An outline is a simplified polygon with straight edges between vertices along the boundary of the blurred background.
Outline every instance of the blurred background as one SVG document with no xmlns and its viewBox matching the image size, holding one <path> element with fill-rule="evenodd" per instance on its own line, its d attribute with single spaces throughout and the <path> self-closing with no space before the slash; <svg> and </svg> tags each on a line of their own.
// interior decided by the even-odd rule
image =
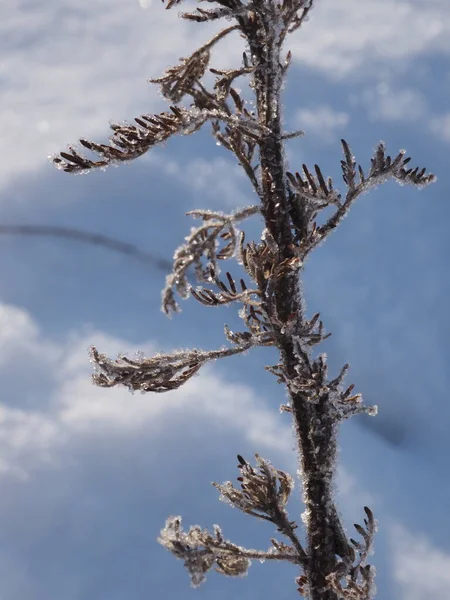
<svg viewBox="0 0 450 600">
<path fill-rule="evenodd" d="M 237 452 L 250 460 L 256 452 L 295 475 L 297 457 L 288 414 L 278 412 L 286 393 L 262 367 L 275 361 L 267 348 L 211 365 L 178 391 L 160 395 L 133 395 L 122 389 L 100 390 L 91 386 L 88 348 L 94 343 L 101 353 L 153 352 L 192 347 L 210 349 L 224 345 L 223 325 L 240 330 L 235 308 L 207 309 L 192 299 L 182 304 L 183 312 L 169 320 L 160 311 L 160 294 L 166 275 L 164 266 L 195 222 L 184 214 L 195 207 L 229 211 L 255 203 L 256 196 L 230 153 L 215 144 L 208 127 L 186 139 L 177 137 L 131 164 L 74 177 L 54 169 L 46 158 L 82 137 L 106 143 L 109 124 L 167 108 L 156 87 L 146 83 L 211 37 L 221 26 L 186 23 L 155 0 L 33 0 L 0 3 L 0 520 L 0 594 L 7 600 L 136 600 L 151 599 L 297 599 L 295 566 L 256 562 L 245 579 L 228 579 L 212 572 L 200 589 L 190 589 L 187 571 L 155 541 L 168 515 L 182 515 L 185 526 L 221 524 L 226 538 L 246 547 L 267 549 L 275 529 L 221 504 L 210 481 L 236 480 Z M 383 139 L 391 156 L 405 147 L 414 164 L 437 173 L 438 182 L 422 190 L 389 183 L 359 200 L 341 226 L 308 260 L 304 281 L 309 317 L 319 310 L 331 337 L 321 348 L 328 353 L 332 375 L 349 361 L 348 385 L 353 382 L 367 404 L 379 405 L 379 417 L 357 417 L 341 426 L 338 481 L 339 507 L 351 537 L 355 535 L 352 524 L 363 522 L 363 505 L 370 505 L 379 522 L 375 556 L 379 600 L 438 600 L 448 597 L 450 582 L 449 358 L 449 289 L 450 6 L 446 0 L 317 0 L 308 22 L 287 41 L 294 57 L 283 96 L 285 130 L 303 129 L 307 135 L 287 143 L 288 164 L 292 172 L 316 163 L 340 185 L 341 136 L 349 142 L 359 162 L 367 168 L 375 144 Z M 212 67 L 229 69 L 240 64 L 244 42 L 234 33 L 214 48 Z M 35 228 L 40 226 L 73 229 L 130 244 L 146 255 L 89 243 Z M 290 518 L 300 520 L 300 492 L 297 486 L 290 504 Z M 255 218 L 247 224 L 248 237 L 257 237 L 262 222 Z"/>
</svg>

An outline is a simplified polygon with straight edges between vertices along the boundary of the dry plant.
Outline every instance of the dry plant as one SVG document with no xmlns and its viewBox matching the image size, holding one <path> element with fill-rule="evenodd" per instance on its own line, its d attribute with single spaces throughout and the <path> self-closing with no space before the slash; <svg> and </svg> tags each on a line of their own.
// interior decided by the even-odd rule
<svg viewBox="0 0 450 600">
<path fill-rule="evenodd" d="M 188 214 L 201 221 L 175 252 L 172 272 L 167 278 L 161 307 L 168 316 L 179 309 L 175 298 L 192 296 L 205 306 L 238 303 L 244 331 L 234 332 L 224 326 L 229 346 L 215 351 L 188 350 L 135 359 L 122 355 L 114 361 L 92 348 L 95 384 L 105 387 L 123 385 L 132 390 L 163 392 L 180 387 L 210 361 L 248 351 L 255 346 L 273 346 L 279 351 L 279 363 L 265 368 L 287 389 L 289 402 L 281 408 L 291 414 L 299 451 L 299 466 L 305 510 L 302 516 L 304 535 L 298 535 L 296 523 L 289 516 L 285 507 L 294 485 L 293 478 L 256 454 L 256 467 L 239 456 L 239 488 L 229 482 L 215 485 L 224 501 L 250 515 L 271 522 L 285 541 L 273 539 L 268 551 L 246 549 L 225 539 L 218 525 L 212 533 L 196 525 L 184 532 L 180 517 L 169 517 L 158 541 L 185 563 L 193 585 L 199 585 L 212 568 L 225 576 L 245 575 L 252 559 L 283 560 L 298 565 L 297 592 L 312 600 L 366 600 L 374 596 L 374 568 L 368 563 L 377 524 L 370 509 L 365 507 L 364 525 L 355 525 L 360 541 L 348 537 L 340 519 L 333 492 L 339 422 L 358 413 L 376 415 L 376 408 L 363 405 L 361 395 L 343 384 L 348 368 L 347 363 L 334 379 L 328 376 L 326 355 L 313 352 L 326 336 L 319 314 L 307 318 L 302 300 L 300 276 L 308 256 L 339 225 L 357 198 L 375 186 L 391 179 L 422 188 L 436 178 L 425 170 L 411 167 L 403 149 L 393 158 L 387 155 L 383 142 L 377 145 L 368 170 L 358 165 L 348 143 L 342 139 L 343 158 L 341 164 L 345 192 L 339 192 L 318 166 L 302 165 L 301 172 L 288 172 L 284 148 L 286 141 L 302 133 L 282 130 L 281 92 L 292 54 L 281 55 L 286 36 L 304 26 L 314 0 L 215 0 L 215 7 L 181 14 L 182 18 L 201 23 L 225 18 L 233 23 L 156 80 L 170 104 L 167 113 L 142 115 L 132 124 L 111 124 L 113 132 L 109 145 L 81 139 L 79 144 L 92 153 L 90 159 L 73 146 L 51 159 L 58 168 L 73 174 L 135 159 L 175 134 L 192 134 L 209 121 L 215 139 L 238 159 L 259 199 L 257 204 L 230 214 L 199 209 Z M 211 49 L 233 31 L 238 31 L 246 44 L 241 66 L 230 70 L 208 69 L 217 77 L 212 90 L 201 82 L 209 66 Z M 258 212 L 265 223 L 259 242 L 247 242 L 237 225 Z M 234 257 L 246 273 L 237 279 L 227 271 L 221 278 L 219 263 Z M 237 78 L 249 76 L 249 86 L 254 96 L 254 111 L 234 85 Z M 194 289 L 186 278 L 192 265 L 200 286 Z M 178 5 L 180 0 L 168 0 L 167 9 Z"/>
</svg>

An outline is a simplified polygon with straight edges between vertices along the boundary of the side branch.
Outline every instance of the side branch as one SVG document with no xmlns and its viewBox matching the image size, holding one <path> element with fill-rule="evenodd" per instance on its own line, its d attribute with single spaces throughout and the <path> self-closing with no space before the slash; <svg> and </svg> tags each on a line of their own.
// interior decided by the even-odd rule
<svg viewBox="0 0 450 600">
<path fill-rule="evenodd" d="M 302 165 L 303 173 L 286 173 L 289 186 L 289 208 L 290 216 L 295 233 L 294 241 L 297 245 L 299 255 L 302 260 L 334 230 L 348 213 L 356 199 L 371 189 L 391 179 L 401 184 L 409 184 L 421 188 L 435 181 L 436 177 L 424 169 L 406 167 L 411 159 L 405 156 L 405 151 L 401 150 L 394 159 L 386 155 L 384 143 L 379 143 L 371 160 L 371 165 L 366 173 L 356 161 L 346 140 L 341 140 L 344 156 L 341 164 L 343 180 L 347 187 L 347 192 L 343 201 L 339 192 L 334 188 L 332 179 L 324 177 L 318 164 L 314 165 L 314 172 L 304 164 Z M 316 217 L 322 210 L 335 206 L 334 212 L 321 227 L 317 225 Z"/>
<path fill-rule="evenodd" d="M 121 354 L 115 361 L 99 353 L 95 347 L 91 347 L 91 361 L 94 365 L 96 372 L 92 377 L 93 382 L 100 387 L 113 387 L 117 385 L 124 385 L 133 391 L 138 390 L 144 392 L 154 392 L 161 393 L 177 389 L 196 374 L 202 366 L 208 362 L 216 359 L 235 355 L 246 351 L 256 344 L 252 339 L 242 343 L 231 348 L 209 351 L 203 351 L 195 349 L 175 352 L 171 354 L 158 354 L 151 358 L 131 359 Z"/>
<path fill-rule="evenodd" d="M 135 118 L 137 125 L 111 123 L 110 126 L 113 131 L 109 145 L 96 143 L 85 139 L 80 139 L 80 144 L 86 149 L 100 156 L 100 160 L 93 160 L 83 156 L 74 146 L 69 146 L 69 152 L 62 152 L 58 155 L 49 157 L 54 165 L 59 169 L 69 173 L 85 173 L 95 168 L 104 168 L 110 165 L 130 161 L 143 155 L 152 147 L 165 141 L 171 136 L 179 133 L 188 134 L 195 132 L 201 127 L 208 117 L 199 111 L 195 115 L 190 111 L 182 107 L 170 106 L 171 113 L 163 112 L 157 115 L 144 115 Z"/>
<path fill-rule="evenodd" d="M 203 76 L 209 63 L 210 57 L 210 50 L 217 42 L 230 33 L 239 27 L 235 25 L 222 30 L 206 43 L 195 51 L 190 57 L 180 59 L 180 64 L 174 67 L 168 68 L 163 76 L 158 78 L 149 79 L 149 83 L 157 83 L 161 84 L 161 90 L 164 96 L 171 101 L 178 103 L 183 97 L 183 96 L 191 91 L 195 83 L 199 81 Z"/>
<path fill-rule="evenodd" d="M 213 484 L 221 493 L 220 499 L 245 513 L 270 522 L 277 526 L 278 530 L 290 540 L 293 548 L 297 554 L 297 563 L 307 566 L 307 555 L 295 531 L 297 527 L 296 523 L 290 520 L 286 509 L 286 505 L 294 486 L 294 479 L 287 473 L 274 467 L 266 460 L 256 454 L 257 470 L 252 467 L 242 456 L 238 455 L 239 467 L 241 475 L 238 479 L 241 485 L 242 490 L 236 489 L 230 481 L 220 484 L 214 482 Z M 273 539 L 272 543 L 276 546 Z"/>
<path fill-rule="evenodd" d="M 348 191 L 345 200 L 323 226 L 316 228 L 316 240 L 309 250 L 310 251 L 327 237 L 332 230 L 336 228 L 347 214 L 356 199 L 372 188 L 383 183 L 388 179 L 393 179 L 401 184 L 409 184 L 421 188 L 436 181 L 436 175 L 426 172 L 426 168 L 406 168 L 411 159 L 405 156 L 405 150 L 400 150 L 397 156 L 393 159 L 385 153 L 385 146 L 383 142 L 379 143 L 371 160 L 371 167 L 366 175 L 360 165 L 356 170 L 356 162 L 349 146 L 345 140 L 341 140 L 345 157 L 341 162 L 344 182 L 348 185 Z"/>
<path fill-rule="evenodd" d="M 262 551 L 244 548 L 224 539 L 221 529 L 218 525 L 214 525 L 214 534 L 198 526 L 191 526 L 188 532 L 183 531 L 181 517 L 168 517 L 164 530 L 163 528 L 157 541 L 176 557 L 183 560 L 191 579 L 192 587 L 198 587 L 206 578 L 206 573 L 214 567 L 218 573 L 228 576 L 245 576 L 251 564 L 251 559 L 268 560 L 284 560 L 298 565 L 298 557 L 291 547 L 272 541 L 274 547 L 266 551 Z"/>
<path fill-rule="evenodd" d="M 167 315 L 180 310 L 175 298 L 175 289 L 182 298 L 187 298 L 193 290 L 186 279 L 189 267 L 194 266 L 198 282 L 210 281 L 211 268 L 217 273 L 221 272 L 216 261 L 228 259 L 236 255 L 238 244 L 238 231 L 234 224 L 260 212 L 260 207 L 255 205 L 240 210 L 228 215 L 223 213 L 204 210 L 196 210 L 186 213 L 195 218 L 203 219 L 203 224 L 196 228 L 192 228 L 190 235 L 185 238 L 185 243 L 175 250 L 172 272 L 166 277 L 166 284 L 162 292 L 162 310 Z M 220 241 L 226 242 L 225 246 L 220 249 Z M 206 259 L 207 265 L 203 264 Z"/>
</svg>

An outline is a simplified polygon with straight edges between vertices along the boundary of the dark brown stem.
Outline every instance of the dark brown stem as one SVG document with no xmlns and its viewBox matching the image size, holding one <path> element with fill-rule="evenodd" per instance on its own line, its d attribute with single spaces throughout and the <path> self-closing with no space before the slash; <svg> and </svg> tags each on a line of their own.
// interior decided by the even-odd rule
<svg viewBox="0 0 450 600">
<path fill-rule="evenodd" d="M 291 403 L 301 458 L 304 500 L 307 514 L 308 562 L 306 572 L 311 600 L 337 600 L 337 594 L 329 588 L 326 577 L 335 569 L 335 548 L 333 527 L 329 518 L 334 507 L 332 499 L 332 480 L 336 450 L 336 435 L 333 416 L 327 396 L 315 405 L 299 392 L 291 394 Z M 259 34 L 247 24 L 246 28 L 252 54 L 257 65 L 254 75 L 254 84 L 260 124 L 269 128 L 271 132 L 260 144 L 263 202 L 262 210 L 266 226 L 277 243 L 280 262 L 293 256 L 292 244 L 293 240 L 289 215 L 288 198 L 281 123 L 281 107 L 280 96 L 282 77 L 280 54 L 281 46 L 274 27 L 266 27 L 264 43 L 260 42 Z M 286 323 L 292 315 L 296 315 L 296 332 L 301 332 L 304 319 L 301 295 L 301 284 L 297 272 L 290 272 L 278 279 L 273 288 L 273 301 L 266 297 L 266 306 L 270 317 L 277 317 L 277 323 Z M 290 381 L 294 381 L 297 376 L 295 368 L 299 362 L 299 353 L 295 350 L 292 333 L 286 334 L 280 327 L 278 339 L 283 365 Z"/>
</svg>

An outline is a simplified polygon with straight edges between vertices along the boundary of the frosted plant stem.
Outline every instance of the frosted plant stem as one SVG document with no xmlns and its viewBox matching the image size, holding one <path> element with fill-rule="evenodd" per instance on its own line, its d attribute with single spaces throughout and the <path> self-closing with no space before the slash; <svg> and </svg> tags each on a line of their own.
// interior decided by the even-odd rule
<svg viewBox="0 0 450 600">
<path fill-rule="evenodd" d="M 175 390 L 189 381 L 207 362 L 241 353 L 258 346 L 275 346 L 280 352 L 280 363 L 264 367 L 288 388 L 289 403 L 281 407 L 292 415 L 298 450 L 305 511 L 302 517 L 306 531 L 306 544 L 296 534 L 297 523 L 290 518 L 286 505 L 294 486 L 294 479 L 255 453 L 256 469 L 238 454 L 240 490 L 230 482 L 213 484 L 226 502 L 249 515 L 272 523 L 290 544 L 271 538 L 273 547 L 266 552 L 247 549 L 227 541 L 216 524 L 213 534 L 197 525 L 184 532 L 181 517 L 169 517 L 158 541 L 183 563 L 195 588 L 203 582 L 211 568 L 223 575 L 236 577 L 246 575 L 252 558 L 288 560 L 302 569 L 296 580 L 298 593 L 310 600 L 368 600 L 374 596 L 374 569 L 367 561 L 378 525 L 370 508 L 365 507 L 364 527 L 354 524 L 363 541 L 348 540 L 333 499 L 333 479 L 336 469 L 338 423 L 361 412 L 374 416 L 377 408 L 363 405 L 361 394 L 353 392 L 354 385 L 341 389 L 349 364 L 344 365 L 335 379 L 328 379 L 326 355 L 313 355 L 313 348 L 327 338 L 318 312 L 307 320 L 300 277 L 307 257 L 341 223 L 357 197 L 389 179 L 421 188 L 436 180 L 425 168 L 411 167 L 403 149 L 393 158 L 386 153 L 384 142 L 377 143 L 368 172 L 358 164 L 346 140 L 341 140 L 343 155 L 340 166 L 347 191 L 344 197 L 316 163 L 313 169 L 303 164 L 301 174 L 288 172 L 283 144 L 294 135 L 282 131 L 281 92 L 291 55 L 280 58 L 284 38 L 304 24 L 314 0 L 251 0 L 244 5 L 240 0 L 215 0 L 219 7 L 180 14 L 182 18 L 200 22 L 232 17 L 236 21 L 175 66 L 167 68 L 163 76 L 149 81 L 160 84 L 163 96 L 170 102 L 168 111 L 135 117 L 135 124 L 110 124 L 113 133 L 107 145 L 80 139 L 80 145 L 91 153 L 92 159 L 73 146 L 51 158 L 57 168 L 70 173 L 80 173 L 135 159 L 175 135 L 191 135 L 211 121 L 214 136 L 224 148 L 233 153 L 249 178 L 262 203 L 228 215 L 203 209 L 189 212 L 203 223 L 193 229 L 174 255 L 174 263 L 163 293 L 163 310 L 168 316 L 179 309 L 174 296 L 191 297 L 205 306 L 216 306 L 238 302 L 245 331 L 232 331 L 225 325 L 225 336 L 232 347 L 207 352 L 193 349 L 132 359 L 122 355 L 113 360 L 93 349 L 94 383 L 100 387 L 126 386 L 131 390 L 159 393 Z M 201 81 L 209 66 L 212 45 L 237 29 L 247 43 L 240 68 L 226 71 L 210 69 L 217 77 L 213 90 L 208 90 Z M 236 230 L 237 222 L 261 212 L 265 225 L 258 243 L 245 241 L 245 232 Z M 252 287 L 228 271 L 221 277 L 219 263 L 235 257 L 252 282 Z M 246 102 L 232 82 L 239 76 L 249 75 L 256 102 Z M 192 265 L 201 287 L 194 289 L 187 280 L 187 269 Z M 333 208 L 333 214 L 319 227 L 316 218 L 324 208 Z M 189 108 L 179 104 L 186 96 L 194 101 Z M 176 6 L 183 0 L 168 0 L 166 8 Z"/>
<path fill-rule="evenodd" d="M 333 572 L 335 565 L 333 545 L 334 533 L 329 522 L 329 512 L 332 505 L 332 480 L 336 450 L 336 432 L 327 401 L 315 406 L 299 393 L 291 394 L 291 405 L 302 468 L 303 492 L 307 517 L 308 564 L 306 569 L 311 600 L 337 600 L 338 596 L 329 586 L 326 577 Z M 281 260 L 292 258 L 292 233 L 289 225 L 283 142 L 281 134 L 281 114 L 280 89 L 282 81 L 280 48 L 275 37 L 277 32 L 272 32 L 265 46 L 254 43 L 251 50 L 259 64 L 254 74 L 258 114 L 262 123 L 272 131 L 260 146 L 263 198 L 263 212 L 266 226 L 277 243 Z M 275 309 L 279 320 L 286 323 L 290 315 L 296 314 L 295 330 L 300 332 L 304 319 L 301 298 L 301 283 L 297 273 L 292 272 L 279 279 L 275 286 Z M 298 364 L 298 356 L 295 351 L 292 335 L 279 333 L 279 343 L 284 368 L 293 381 L 297 375 L 295 368 Z M 273 314 L 273 306 L 267 301 L 266 311 Z"/>
</svg>

